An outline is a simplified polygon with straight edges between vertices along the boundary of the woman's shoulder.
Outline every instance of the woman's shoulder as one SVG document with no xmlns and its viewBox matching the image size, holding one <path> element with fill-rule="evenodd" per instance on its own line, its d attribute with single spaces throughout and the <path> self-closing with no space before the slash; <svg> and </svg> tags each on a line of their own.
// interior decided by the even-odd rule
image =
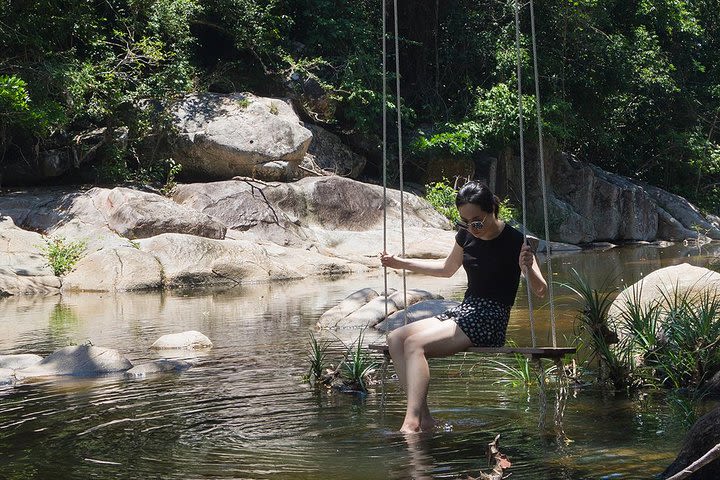
<svg viewBox="0 0 720 480">
<path fill-rule="evenodd" d="M 524 237 L 523 233 L 508 223 L 506 223 L 502 233 L 506 236 L 507 239 L 514 243 L 524 243 Z"/>
</svg>

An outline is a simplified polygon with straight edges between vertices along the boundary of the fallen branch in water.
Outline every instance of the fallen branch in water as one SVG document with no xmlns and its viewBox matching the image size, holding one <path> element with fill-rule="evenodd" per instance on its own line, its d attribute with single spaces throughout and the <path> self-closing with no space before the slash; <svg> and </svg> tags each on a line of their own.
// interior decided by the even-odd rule
<svg viewBox="0 0 720 480">
<path fill-rule="evenodd" d="M 474 477 L 468 476 L 467 480 L 502 480 L 503 476 L 504 470 L 509 468 L 512 465 L 507 456 L 500 452 L 499 447 L 499 442 L 500 434 L 498 434 L 493 441 L 488 444 L 487 449 L 487 453 L 488 463 L 491 463 L 494 459 L 495 465 L 491 473 L 487 474 L 480 472 L 480 477 Z"/>
<path fill-rule="evenodd" d="M 690 465 L 671 477 L 670 477 L 665 480 L 682 480 L 687 478 L 691 475 L 699 470 L 704 466 L 720 457 L 720 444 L 717 444 L 704 455 Z"/>
</svg>

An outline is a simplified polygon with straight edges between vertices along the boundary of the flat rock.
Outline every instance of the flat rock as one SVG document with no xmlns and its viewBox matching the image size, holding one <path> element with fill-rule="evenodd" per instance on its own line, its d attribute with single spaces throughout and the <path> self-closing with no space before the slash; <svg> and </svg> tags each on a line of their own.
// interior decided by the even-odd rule
<svg viewBox="0 0 720 480">
<path fill-rule="evenodd" d="M 116 350 L 102 347 L 83 345 L 78 346 L 68 346 L 56 351 L 44 359 L 37 365 L 16 371 L 17 379 L 33 377 L 66 375 L 79 376 L 96 376 L 129 370 L 132 366 L 131 362 Z"/>
<path fill-rule="evenodd" d="M 379 295 L 373 288 L 364 288 L 353 293 L 348 296 L 337 305 L 328 310 L 321 316 L 316 324 L 318 328 L 326 328 L 330 326 L 335 326 L 339 321 L 357 310 Z"/>
<path fill-rule="evenodd" d="M 43 360 L 43 357 L 35 354 L 16 354 L 12 355 L 0 355 L 0 369 L 13 369 L 11 370 L 28 368 L 38 364 Z"/>
<path fill-rule="evenodd" d="M 187 331 L 179 333 L 163 335 L 157 341 L 152 344 L 150 348 L 159 350 L 170 349 L 199 349 L 212 348 L 213 344 L 208 337 L 201 333 L 196 331 Z"/>
</svg>

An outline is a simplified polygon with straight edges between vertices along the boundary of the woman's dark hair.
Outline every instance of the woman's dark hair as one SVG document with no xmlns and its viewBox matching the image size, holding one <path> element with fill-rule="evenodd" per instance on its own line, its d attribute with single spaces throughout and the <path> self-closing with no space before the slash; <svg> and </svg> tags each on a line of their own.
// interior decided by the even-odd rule
<svg viewBox="0 0 720 480">
<path fill-rule="evenodd" d="M 480 182 L 472 180 L 466 183 L 459 191 L 456 197 L 456 206 L 459 207 L 466 204 L 471 204 L 476 205 L 486 212 L 492 212 L 496 218 L 499 212 L 500 201 L 486 185 Z"/>
</svg>

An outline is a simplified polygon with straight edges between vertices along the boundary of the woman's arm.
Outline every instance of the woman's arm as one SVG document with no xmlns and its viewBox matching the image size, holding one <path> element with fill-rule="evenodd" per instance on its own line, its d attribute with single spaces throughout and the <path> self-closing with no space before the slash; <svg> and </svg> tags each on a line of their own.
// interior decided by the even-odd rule
<svg viewBox="0 0 720 480">
<path fill-rule="evenodd" d="M 437 277 L 450 277 L 455 274 L 462 264 L 463 256 L 463 250 L 461 246 L 455 243 L 453 249 L 445 259 L 431 260 L 422 260 L 399 258 L 385 253 L 381 254 L 381 263 L 383 266 L 397 269 L 405 269 L 414 272 Z"/>
<path fill-rule="evenodd" d="M 519 265 L 533 292 L 539 297 L 544 297 L 547 290 L 547 284 L 541 272 L 537 261 L 529 245 L 524 244 L 521 249 L 519 259 Z"/>
</svg>

